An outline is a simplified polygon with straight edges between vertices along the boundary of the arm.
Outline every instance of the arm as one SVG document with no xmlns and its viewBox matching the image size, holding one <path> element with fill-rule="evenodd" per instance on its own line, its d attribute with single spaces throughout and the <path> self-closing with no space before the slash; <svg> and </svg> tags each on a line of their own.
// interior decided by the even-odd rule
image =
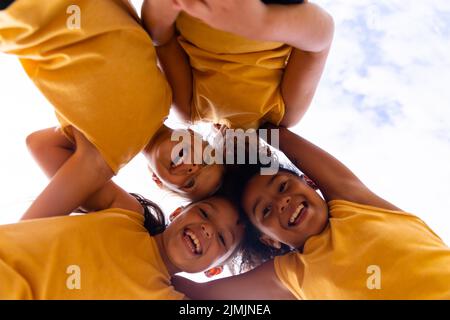
<svg viewBox="0 0 450 320">
<path fill-rule="evenodd" d="M 76 148 L 73 152 L 59 145 L 49 148 L 53 151 L 54 158 L 46 158 L 41 155 L 35 155 L 35 157 L 40 163 L 47 175 L 52 178 L 49 184 L 33 203 L 21 219 L 32 219 L 70 214 L 74 210 L 87 201 L 92 195 L 100 190 L 110 180 L 113 175 L 112 171 L 103 159 L 97 149 L 79 133 L 74 130 L 76 142 Z M 32 145 L 32 138 L 26 139 L 30 147 Z M 61 137 L 54 138 L 54 142 L 62 141 Z M 64 147 L 67 142 L 61 142 Z M 38 150 L 37 147 L 31 147 L 33 149 Z M 41 147 L 41 151 L 46 149 Z M 42 165 L 45 161 L 45 166 Z"/>
<path fill-rule="evenodd" d="M 50 180 L 71 156 L 75 151 L 75 145 L 65 137 L 59 128 L 48 128 L 33 133 L 28 136 L 26 140 L 27 145 L 33 157 Z M 124 190 L 110 180 L 96 192 L 92 195 L 83 203 L 82 208 L 89 212 L 112 208 L 120 208 L 127 209 L 132 211 L 141 212 L 142 208 L 135 198 L 130 195 Z"/>
<path fill-rule="evenodd" d="M 281 86 L 282 95 L 286 106 L 284 117 L 280 125 L 287 127 L 291 127 L 297 124 L 301 120 L 308 109 L 311 103 L 324 70 L 331 46 L 334 33 L 334 22 L 332 17 L 326 12 L 314 4 L 306 3 L 305 4 L 296 6 L 291 10 L 287 10 L 285 6 L 281 6 L 273 7 L 271 14 L 272 15 L 271 22 L 266 25 L 269 27 L 268 33 L 275 39 L 283 40 L 294 47 L 285 70 Z M 272 36 L 269 30 L 276 30 Z M 276 26 L 280 26 L 279 31 Z M 285 22 L 282 21 L 287 18 Z"/>
<path fill-rule="evenodd" d="M 331 16 L 317 6 L 307 3 L 303 5 L 297 5 L 295 9 L 299 15 L 304 17 L 298 23 L 304 26 L 297 26 L 306 32 L 302 35 L 291 34 L 295 29 L 295 22 L 293 19 L 291 33 L 285 33 L 284 36 L 294 39 L 291 41 L 286 38 L 286 43 L 295 42 L 296 36 L 301 41 L 303 36 L 307 43 L 311 39 L 314 41 L 318 41 L 316 51 L 309 51 L 301 48 L 301 44 L 292 44 L 294 47 L 285 70 L 281 86 L 282 95 L 286 106 L 284 117 L 280 125 L 287 127 L 292 127 L 300 121 L 310 106 L 326 64 L 334 33 L 334 22 Z M 285 7 L 274 8 L 273 24 L 287 26 L 278 20 L 283 18 L 283 14 L 282 10 L 286 10 Z M 296 13 L 291 10 L 290 14 L 293 18 Z M 313 34 L 318 31 L 317 35 Z"/>
<path fill-rule="evenodd" d="M 288 44 L 303 51 L 314 52 L 318 53 L 328 49 L 331 44 L 334 32 L 334 23 L 332 17 L 324 10 L 315 4 L 307 3 L 295 5 L 265 5 L 259 0 L 224 0 L 177 0 L 179 8 L 191 15 L 200 19 L 212 27 L 259 41 L 274 41 Z"/>
<path fill-rule="evenodd" d="M 390 210 L 401 210 L 390 203 L 379 197 L 371 191 L 343 164 L 338 160 L 323 150 L 285 128 L 280 128 L 280 148 L 294 164 L 316 183 L 327 201 L 334 200 L 346 200 L 361 204 L 374 206 Z"/>
<path fill-rule="evenodd" d="M 292 300 L 296 298 L 283 286 L 276 275 L 273 261 L 269 261 L 250 271 L 243 274 L 205 283 L 196 283 L 179 276 L 174 277 L 172 282 L 177 290 L 184 293 L 190 298 L 196 300 Z"/>
<path fill-rule="evenodd" d="M 328 56 L 329 48 L 318 53 L 304 51 L 297 49 L 293 49 L 284 73 L 281 85 L 281 91 L 285 105 L 285 114 L 280 125 L 286 127 L 291 127 L 297 124 L 303 117 L 311 104 L 323 72 Z"/>
<path fill-rule="evenodd" d="M 143 25 L 152 38 L 155 45 L 156 52 L 162 69 L 165 74 L 172 89 L 173 95 L 173 104 L 174 108 L 182 120 L 187 121 L 191 120 L 192 81 L 192 73 L 188 57 L 178 42 L 176 37 L 175 22 L 180 10 L 175 8 L 171 1 L 163 0 L 146 0 L 143 5 L 142 12 Z"/>
<path fill-rule="evenodd" d="M 36 162 L 48 178 L 51 179 L 65 162 L 72 156 L 75 151 L 75 145 L 69 140 L 64 135 L 59 128 L 53 127 L 34 132 L 26 138 L 26 144 L 31 154 Z"/>
</svg>

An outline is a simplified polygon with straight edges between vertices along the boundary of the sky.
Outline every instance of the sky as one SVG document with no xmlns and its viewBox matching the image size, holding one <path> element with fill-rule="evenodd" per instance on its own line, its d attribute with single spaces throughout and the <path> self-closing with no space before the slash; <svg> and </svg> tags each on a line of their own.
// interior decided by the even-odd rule
<svg viewBox="0 0 450 320">
<path fill-rule="evenodd" d="M 293 130 L 325 149 L 349 166 L 374 192 L 399 207 L 420 217 L 449 245 L 450 240 L 450 91 L 447 87 L 450 82 L 450 0 L 411 1 L 397 0 L 321 0 L 315 2 L 327 9 L 334 17 L 336 28 L 334 43 L 322 80 L 310 109 L 304 119 Z M 1 145 L 0 168 L 0 224 L 16 222 L 27 207 L 48 182 L 28 153 L 25 144 L 26 135 L 39 129 L 57 125 L 51 106 L 32 84 L 14 57 L 0 54 L 0 139 Z M 156 200 L 168 214 L 180 204 L 178 199 L 157 189 L 150 180 L 143 157 L 138 156 L 114 179 L 129 192 L 137 192 Z M 143 1 L 132 1 L 137 7 Z"/>
</svg>

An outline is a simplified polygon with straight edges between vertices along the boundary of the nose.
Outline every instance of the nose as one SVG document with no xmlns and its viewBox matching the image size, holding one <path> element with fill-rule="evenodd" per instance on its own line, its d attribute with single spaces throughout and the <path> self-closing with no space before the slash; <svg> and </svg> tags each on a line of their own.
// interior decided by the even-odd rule
<svg viewBox="0 0 450 320">
<path fill-rule="evenodd" d="M 200 169 L 200 165 L 196 164 L 184 164 L 174 169 L 172 172 L 177 175 L 190 175 L 195 173 Z"/>
<path fill-rule="evenodd" d="M 287 207 L 288 207 L 291 200 L 291 197 L 287 196 L 281 198 L 279 204 L 280 212 L 283 213 Z"/>
<path fill-rule="evenodd" d="M 213 229 L 210 225 L 206 224 L 201 224 L 201 231 L 203 236 L 207 239 L 211 239 L 213 235 Z"/>
<path fill-rule="evenodd" d="M 187 173 L 190 174 L 196 173 L 199 170 L 200 166 L 201 165 L 195 164 L 191 164 L 187 166 Z"/>
</svg>

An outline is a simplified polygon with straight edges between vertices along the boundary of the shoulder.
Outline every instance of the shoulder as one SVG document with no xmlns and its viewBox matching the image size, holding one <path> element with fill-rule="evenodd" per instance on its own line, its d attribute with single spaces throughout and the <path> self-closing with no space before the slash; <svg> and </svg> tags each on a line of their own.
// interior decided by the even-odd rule
<svg viewBox="0 0 450 320">
<path fill-rule="evenodd" d="M 348 179 L 348 181 L 344 181 L 344 180 L 339 183 L 339 190 L 336 190 L 335 194 L 327 197 L 327 200 L 331 201 L 334 200 L 343 200 L 349 203 L 359 204 L 381 209 L 392 211 L 396 211 L 401 212 L 402 210 L 386 200 L 382 198 L 376 194 L 372 191 L 358 179 Z"/>
<path fill-rule="evenodd" d="M 414 215 L 410 213 L 404 211 L 394 206 L 381 206 L 354 201 L 350 201 L 345 199 L 341 199 L 339 200 L 334 200 L 327 202 L 328 208 L 329 208 L 330 216 L 335 218 L 342 217 L 347 217 L 351 215 L 357 214 L 380 215 L 394 215 L 419 219 Z"/>
</svg>

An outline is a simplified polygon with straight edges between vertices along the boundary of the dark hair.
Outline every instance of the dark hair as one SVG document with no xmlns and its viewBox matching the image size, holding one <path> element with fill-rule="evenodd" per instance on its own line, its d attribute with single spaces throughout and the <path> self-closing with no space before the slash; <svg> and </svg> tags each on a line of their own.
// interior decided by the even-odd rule
<svg viewBox="0 0 450 320">
<path fill-rule="evenodd" d="M 138 194 L 130 193 L 141 205 L 143 207 L 145 220 L 144 221 L 144 226 L 152 237 L 165 231 L 166 227 L 165 217 L 163 212 L 159 206 L 155 203 Z"/>
<path fill-rule="evenodd" d="M 2 2 L 0 2 L 0 10 L 2 10 L 7 8 L 16 0 L 2 0 Z"/>
</svg>

